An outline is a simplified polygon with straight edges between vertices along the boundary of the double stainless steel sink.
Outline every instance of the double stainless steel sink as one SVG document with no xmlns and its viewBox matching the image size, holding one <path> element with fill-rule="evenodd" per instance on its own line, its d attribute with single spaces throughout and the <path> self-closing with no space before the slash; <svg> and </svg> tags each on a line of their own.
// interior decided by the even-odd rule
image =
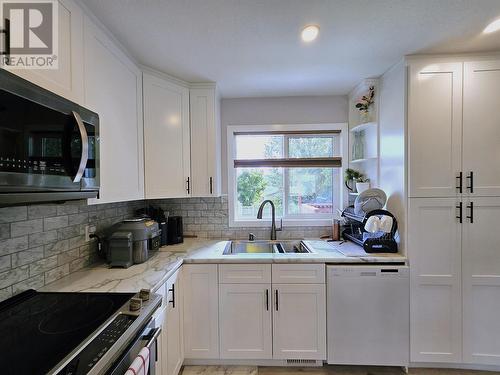
<svg viewBox="0 0 500 375">
<path fill-rule="evenodd" d="M 252 254 L 257 254 L 302 253 L 312 253 L 301 240 L 280 240 L 276 241 L 272 240 L 259 240 L 247 241 L 237 240 L 235 241 L 230 241 L 224 250 L 222 255 Z"/>
</svg>

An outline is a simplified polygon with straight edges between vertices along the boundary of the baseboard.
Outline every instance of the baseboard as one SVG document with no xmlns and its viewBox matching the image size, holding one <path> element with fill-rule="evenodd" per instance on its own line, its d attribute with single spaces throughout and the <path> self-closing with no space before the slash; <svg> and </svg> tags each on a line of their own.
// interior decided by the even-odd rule
<svg viewBox="0 0 500 375">
<path fill-rule="evenodd" d="M 500 372 L 500 366 L 488 365 L 467 364 L 453 363 L 423 363 L 419 362 L 415 363 L 411 362 L 408 368 L 434 368 L 451 369 L 478 370 L 485 371 Z"/>
<path fill-rule="evenodd" d="M 319 367 L 323 366 L 323 360 L 283 360 L 267 359 L 269 360 L 261 359 L 239 359 L 235 360 L 229 359 L 184 359 L 184 365 L 187 366 L 191 365 L 196 366 L 229 366 L 233 365 L 240 366 L 267 366 L 272 367 L 276 366 L 281 367 Z"/>
</svg>

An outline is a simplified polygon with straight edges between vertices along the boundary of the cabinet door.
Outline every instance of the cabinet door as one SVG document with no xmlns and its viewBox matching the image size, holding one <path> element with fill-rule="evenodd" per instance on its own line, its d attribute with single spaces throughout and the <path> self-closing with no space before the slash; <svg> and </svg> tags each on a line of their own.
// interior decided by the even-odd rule
<svg viewBox="0 0 500 375">
<path fill-rule="evenodd" d="M 189 131 L 189 89 L 144 72 L 144 122 L 145 156 L 145 182 L 146 198 L 162 198 L 185 197 L 189 196 L 188 184 L 190 184 L 190 154 Z"/>
<path fill-rule="evenodd" d="M 500 307 L 500 232 L 498 228 L 498 220 L 500 216 L 500 198 L 472 198 L 467 203 L 467 215 L 471 216 L 471 203 L 473 220 L 469 219 L 463 224 L 462 262 L 463 266 L 463 341 L 464 363 L 471 363 L 493 365 L 500 365 L 500 321 L 499 317 Z"/>
<path fill-rule="evenodd" d="M 219 358 L 218 314 L 218 294 L 217 265 L 213 264 L 188 264 L 183 266 L 183 278 L 184 282 L 183 286 L 184 304 L 184 346 L 185 358 L 192 359 L 215 359 Z"/>
<path fill-rule="evenodd" d="M 303 359 L 326 360 L 326 300 L 324 284 L 273 284 L 273 359 Z"/>
<path fill-rule="evenodd" d="M 135 64 L 117 48 L 101 29 L 94 24 L 86 16 L 84 29 L 85 65 L 85 105 L 98 113 L 100 121 L 100 178 L 101 186 L 99 199 L 90 201 L 94 203 L 104 203 L 144 199 L 142 106 L 142 81 L 141 73 Z"/>
<path fill-rule="evenodd" d="M 216 196 L 220 195 L 220 125 L 218 120 L 217 111 L 218 102 L 216 97 L 215 88 L 191 89 L 190 94 L 191 134 L 191 164 L 193 196 Z"/>
<path fill-rule="evenodd" d="M 11 69 L 12 72 L 46 89 L 82 105 L 84 104 L 84 79 L 83 56 L 83 12 L 77 4 L 72 0 L 58 0 L 58 15 L 58 68 L 38 70 L 32 69 Z"/>
<path fill-rule="evenodd" d="M 497 112 L 498 104 L 498 99 L 500 95 L 500 60 L 495 61 L 469 62 L 464 63 L 464 92 L 463 115 L 463 168 L 466 177 L 473 173 L 473 193 L 469 187 L 464 191 L 470 195 L 489 196 L 500 196 L 500 154 L 498 150 L 500 142 L 500 117 Z M 468 178 L 467 185 L 471 183 Z"/>
<path fill-rule="evenodd" d="M 166 352 L 166 345 L 167 341 L 166 336 L 167 335 L 166 326 L 167 319 L 166 318 L 166 308 L 161 307 L 154 315 L 155 323 L 155 327 L 161 327 L 162 330 L 157 340 L 156 360 L 155 365 L 155 375 L 164 375 L 163 369 L 165 360 Z"/>
<path fill-rule="evenodd" d="M 182 314 L 181 278 L 179 276 L 179 270 L 167 281 L 167 295 L 166 322 L 164 326 L 166 333 L 166 354 L 164 357 L 162 373 L 165 375 L 177 375 L 182 367 L 183 359 L 183 337 Z"/>
<path fill-rule="evenodd" d="M 461 225 L 456 217 L 459 213 L 459 200 L 455 198 L 411 198 L 409 201 L 408 250 L 410 261 L 411 284 L 410 289 L 411 297 L 410 316 L 410 340 L 411 362 L 445 362 L 452 363 L 461 361 L 461 318 Z"/>
<path fill-rule="evenodd" d="M 219 290 L 220 311 L 219 316 L 220 338 L 220 354 L 222 359 L 272 359 L 271 300 L 271 284 L 221 284 Z"/>
<path fill-rule="evenodd" d="M 462 63 L 454 63 L 430 64 L 419 63 L 410 65 L 409 72 L 408 113 L 408 147 L 409 169 L 408 180 L 410 197 L 454 197 L 458 192 L 456 178 L 461 170 L 462 94 Z"/>
</svg>

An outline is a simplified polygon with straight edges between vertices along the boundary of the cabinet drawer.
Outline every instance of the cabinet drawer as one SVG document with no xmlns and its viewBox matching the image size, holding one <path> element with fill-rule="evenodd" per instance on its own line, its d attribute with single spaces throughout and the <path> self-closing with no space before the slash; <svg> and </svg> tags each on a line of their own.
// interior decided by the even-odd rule
<svg viewBox="0 0 500 375">
<path fill-rule="evenodd" d="M 271 264 L 221 264 L 219 267 L 219 283 L 235 283 L 254 284 L 271 283 Z"/>
<path fill-rule="evenodd" d="M 287 284 L 321 284 L 325 283 L 325 264 L 272 264 L 272 283 Z"/>
</svg>

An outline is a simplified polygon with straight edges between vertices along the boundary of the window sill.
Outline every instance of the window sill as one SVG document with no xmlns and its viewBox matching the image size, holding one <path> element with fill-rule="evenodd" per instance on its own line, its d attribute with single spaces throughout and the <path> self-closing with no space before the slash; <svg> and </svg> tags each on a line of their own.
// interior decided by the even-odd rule
<svg viewBox="0 0 500 375">
<path fill-rule="evenodd" d="M 286 231 L 286 227 L 309 227 L 332 226 L 332 218 L 323 218 L 313 219 L 307 218 L 309 219 L 283 219 L 283 227 Z M 229 228 L 254 227 L 269 228 L 271 225 L 271 220 L 238 220 L 230 219 L 229 224 Z M 276 218 L 276 225 L 278 229 L 280 226 L 280 218 Z"/>
</svg>

